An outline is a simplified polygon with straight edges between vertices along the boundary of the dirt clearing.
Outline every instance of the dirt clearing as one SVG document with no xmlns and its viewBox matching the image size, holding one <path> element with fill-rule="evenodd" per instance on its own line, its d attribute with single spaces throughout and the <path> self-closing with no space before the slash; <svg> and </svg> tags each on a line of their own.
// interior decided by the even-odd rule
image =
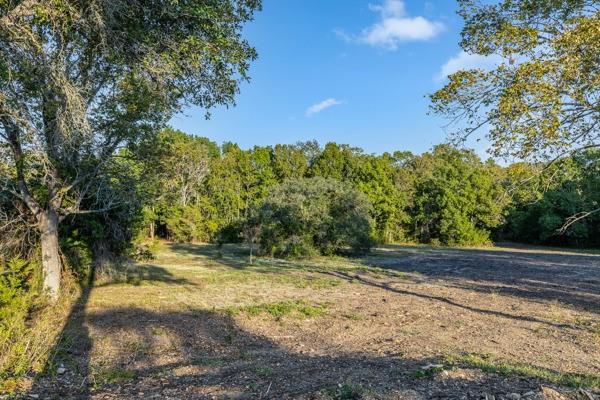
<svg viewBox="0 0 600 400">
<path fill-rule="evenodd" d="M 53 367 L 52 374 L 33 383 L 28 395 L 40 398 L 123 399 L 453 399 L 593 399 L 600 394 L 600 255 L 511 249 L 464 250 L 387 245 L 362 258 L 325 258 L 308 261 L 285 261 L 261 258 L 249 266 L 244 248 L 165 244 L 156 260 L 132 267 L 126 282 L 98 284 L 80 299 L 58 349 L 61 362 Z"/>
</svg>

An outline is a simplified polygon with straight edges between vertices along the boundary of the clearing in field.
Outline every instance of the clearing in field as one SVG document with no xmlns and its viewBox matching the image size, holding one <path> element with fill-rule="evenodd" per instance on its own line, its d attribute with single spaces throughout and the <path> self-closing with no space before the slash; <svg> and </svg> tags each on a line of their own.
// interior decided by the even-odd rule
<svg viewBox="0 0 600 400">
<path fill-rule="evenodd" d="M 98 284 L 82 296 L 64 332 L 58 352 L 64 366 L 56 365 L 50 376 L 35 383 L 28 394 L 58 398 L 123 399 L 137 398 L 152 399 L 324 399 L 539 398 L 572 398 L 593 399 L 600 391 L 600 255 L 511 249 L 465 250 L 402 246 L 385 246 L 362 258 L 324 258 L 307 261 L 283 261 L 259 257 L 251 266 L 247 261 L 247 250 L 242 247 L 165 244 L 156 259 L 146 264 L 132 265 L 124 282 Z"/>
</svg>

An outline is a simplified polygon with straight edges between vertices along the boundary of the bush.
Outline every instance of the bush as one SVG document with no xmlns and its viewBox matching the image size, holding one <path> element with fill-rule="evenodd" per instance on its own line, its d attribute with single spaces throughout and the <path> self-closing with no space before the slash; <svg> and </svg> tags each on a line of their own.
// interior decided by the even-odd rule
<svg viewBox="0 0 600 400">
<path fill-rule="evenodd" d="M 366 197 L 348 185 L 335 180 L 318 177 L 314 178 L 289 180 L 273 188 L 263 203 L 253 210 L 247 225 L 257 228 L 258 242 L 262 253 L 275 256 L 292 257 L 308 257 L 318 253 L 328 255 L 350 249 L 357 253 L 363 253 L 369 251 L 373 243 L 372 234 L 371 206 Z"/>
</svg>

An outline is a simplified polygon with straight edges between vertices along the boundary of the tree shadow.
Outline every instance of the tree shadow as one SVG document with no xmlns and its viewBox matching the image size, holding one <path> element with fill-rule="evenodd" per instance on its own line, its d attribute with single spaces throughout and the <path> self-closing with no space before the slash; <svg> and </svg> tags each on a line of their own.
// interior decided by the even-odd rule
<svg viewBox="0 0 600 400">
<path fill-rule="evenodd" d="M 412 359 L 404 357 L 401 353 L 389 354 L 364 353 L 342 349 L 329 350 L 311 349 L 310 339 L 300 338 L 307 347 L 302 348 L 290 342 L 256 334 L 242 327 L 234 317 L 214 310 L 196 309 L 168 311 L 131 307 L 117 307 L 90 311 L 87 306 L 93 287 L 87 286 L 74 306 L 55 350 L 54 363 L 49 363 L 27 395 L 41 395 L 45 398 L 60 399 L 110 398 L 114 399 L 147 398 L 206 399 L 221 398 L 256 399 L 297 399 L 362 398 L 359 393 L 363 392 L 369 395 L 416 399 L 447 398 L 482 398 L 483 393 L 498 397 L 512 392 L 523 393 L 538 389 L 544 379 L 513 375 L 500 377 L 492 373 L 467 372 L 442 374 L 424 372 L 422 366 L 443 363 L 440 357 Z M 413 271 L 449 282 L 458 275 L 457 280 L 498 279 L 495 275 L 481 277 L 478 265 L 454 265 L 456 260 L 469 258 L 460 252 L 448 261 L 446 250 L 426 255 L 439 265 L 406 264 L 397 252 L 409 251 L 401 248 L 389 257 L 377 254 L 360 259 L 366 264 L 377 261 L 379 267 Z M 445 298 L 398 289 L 362 278 L 362 283 L 403 294 L 427 298 L 481 313 L 521 320 L 547 323 L 528 316 L 518 316 L 456 303 Z M 152 281 L 174 286 L 194 283 L 174 276 L 168 270 L 149 264 L 136 274 L 139 283 Z M 176 251 L 187 251 L 190 255 L 220 259 L 217 248 L 178 247 Z M 339 279 L 356 279 L 356 277 L 337 271 L 330 271 Z M 526 256 L 533 266 L 522 267 L 523 259 L 514 268 L 539 268 Z M 56 375 L 57 367 L 63 363 L 67 371 Z M 94 351 L 102 348 L 103 357 Z M 500 254 L 498 259 L 505 260 L 506 254 Z M 236 257 L 235 249 L 230 258 Z"/>
<path fill-rule="evenodd" d="M 414 273 L 447 286 L 487 293 L 491 292 L 515 296 L 533 301 L 543 302 L 556 301 L 589 312 L 600 314 L 600 256 L 592 255 L 538 251 L 534 252 L 509 250 L 453 249 L 395 245 L 385 247 L 360 260 L 364 264 L 409 273 Z"/>
<path fill-rule="evenodd" d="M 595 313 L 600 313 L 600 256 L 593 255 L 540 251 L 536 252 L 513 250 L 454 249 L 450 248 L 399 245 L 387 245 L 365 256 L 348 258 L 355 264 L 409 273 L 409 279 L 416 283 L 431 281 L 445 286 L 485 293 L 492 293 L 516 296 L 530 301 L 543 302 L 555 301 Z M 248 250 L 240 246 L 224 246 L 171 244 L 171 250 L 213 261 L 220 265 L 239 270 L 251 268 L 253 272 L 274 273 L 287 273 L 300 268 L 303 262 L 269 258 L 256 258 L 253 265 L 243 262 Z M 454 301 L 444 297 L 425 294 L 405 289 L 399 289 L 383 283 L 370 281 L 333 268 L 318 268 L 308 266 L 311 271 L 324 274 L 348 281 L 357 281 L 400 294 L 420 297 L 441 302 L 470 311 L 516 320 L 541 323 L 559 328 L 572 327 L 571 325 L 546 321 L 533 317 L 486 309 Z"/>
<path fill-rule="evenodd" d="M 519 321 L 532 322 L 548 325 L 557 328 L 571 328 L 572 326 L 568 324 L 563 324 L 555 323 L 543 320 L 530 316 L 517 315 L 495 310 L 484 309 L 469 305 L 459 303 L 450 299 L 440 296 L 430 295 L 393 287 L 388 284 L 369 280 L 359 275 L 346 273 L 337 271 L 333 271 L 328 273 L 332 276 L 351 282 L 358 281 L 361 283 L 398 294 L 418 297 L 423 299 L 441 302 L 464 310 L 481 314 L 491 315 L 503 318 L 515 320 Z"/>
<path fill-rule="evenodd" d="M 377 355 L 340 350 L 326 354 L 305 350 L 293 349 L 268 338 L 242 329 L 231 316 L 223 313 L 198 309 L 178 312 L 164 312 L 135 308 L 126 308 L 74 314 L 74 322 L 83 316 L 94 335 L 93 340 L 87 328 L 82 330 L 66 356 L 70 357 L 69 372 L 58 377 L 42 379 L 30 394 L 39 394 L 43 389 L 46 398 L 61 399 L 117 398 L 238 399 L 320 399 L 337 398 L 360 399 L 364 395 L 377 396 L 392 395 L 398 398 L 424 399 L 437 398 L 481 398 L 482 394 L 499 395 L 516 392 L 521 393 L 539 389 L 540 380 L 516 376 L 500 377 L 493 374 L 477 375 L 447 373 L 442 375 L 425 371 L 422 366 L 441 363 L 439 358 L 408 359 L 398 355 Z M 90 364 L 93 343 L 111 348 L 108 357 Z"/>
<path fill-rule="evenodd" d="M 156 283 L 182 285 L 196 286 L 196 284 L 184 278 L 176 277 L 169 271 L 161 266 L 150 264 L 132 264 L 121 269 L 112 277 L 104 279 L 100 282 L 95 284 L 95 287 L 102 287 L 120 284 L 125 284 L 137 286 L 147 283 Z"/>
<path fill-rule="evenodd" d="M 175 278 L 172 273 L 161 267 L 153 265 L 136 265 L 123 269 L 121 274 L 114 276 L 112 280 L 106 279 L 101 283 L 95 283 L 96 270 L 92 267 L 89 278 L 81 284 L 81 294 L 73 305 L 62 330 L 53 349 L 49 352 L 50 356 L 32 389 L 32 393 L 46 392 L 50 390 L 54 398 L 64 398 L 85 399 L 90 397 L 90 388 L 94 385 L 89 380 L 92 375 L 90 369 L 90 353 L 94 343 L 89 331 L 89 320 L 87 307 L 92 291 L 97 288 L 120 284 L 128 284 L 136 286 L 149 282 L 177 285 L 195 285 L 194 283 L 182 278 Z M 61 383 L 70 382 L 69 397 L 61 397 Z M 45 383 L 40 387 L 39 382 Z"/>
<path fill-rule="evenodd" d="M 250 269 L 254 272 L 261 273 L 282 273 L 300 269 L 301 265 L 303 264 L 301 260 L 291 260 L 269 257 L 254 257 L 252 263 L 249 262 L 249 248 L 243 245 L 237 244 L 229 245 L 195 244 L 169 243 L 167 245 L 171 251 L 191 257 L 194 261 L 203 262 L 208 260 L 222 266 L 236 270 L 246 270 Z"/>
</svg>

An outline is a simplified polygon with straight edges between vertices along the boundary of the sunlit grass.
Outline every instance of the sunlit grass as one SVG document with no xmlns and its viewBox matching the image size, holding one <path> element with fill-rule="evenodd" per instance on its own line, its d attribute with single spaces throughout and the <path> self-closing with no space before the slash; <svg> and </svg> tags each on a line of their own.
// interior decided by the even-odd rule
<svg viewBox="0 0 600 400">
<path fill-rule="evenodd" d="M 589 374 L 584 374 L 561 372 L 525 363 L 509 362 L 501 360 L 490 354 L 478 354 L 472 353 L 461 355 L 447 355 L 444 359 L 445 363 L 451 366 L 465 368 L 476 368 L 486 372 L 496 373 L 504 375 L 516 375 L 543 380 L 543 381 L 560 385 L 575 387 L 600 388 L 600 376 Z"/>
<path fill-rule="evenodd" d="M 312 304 L 304 300 L 287 300 L 271 303 L 259 304 L 235 307 L 230 307 L 225 310 L 228 314 L 232 315 L 245 314 L 249 316 L 257 316 L 263 314 L 268 314 L 277 319 L 281 318 L 285 316 L 290 316 L 300 318 L 316 317 L 321 315 L 325 312 L 329 305 L 325 303 L 316 304 Z"/>
</svg>

